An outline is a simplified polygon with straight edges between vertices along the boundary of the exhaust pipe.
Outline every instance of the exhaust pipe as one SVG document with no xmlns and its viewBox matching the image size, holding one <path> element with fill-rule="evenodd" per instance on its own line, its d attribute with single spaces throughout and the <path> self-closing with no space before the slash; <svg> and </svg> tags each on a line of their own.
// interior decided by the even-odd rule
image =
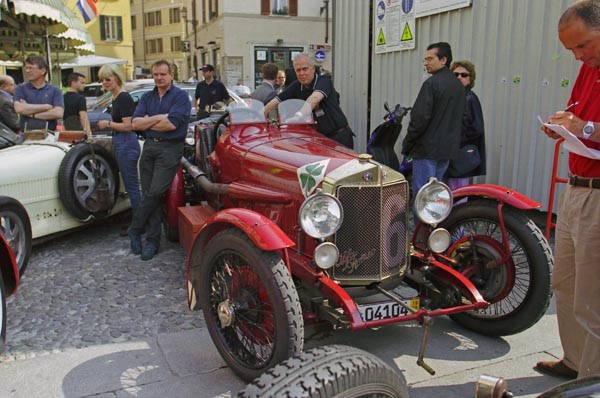
<svg viewBox="0 0 600 398">
<path fill-rule="evenodd" d="M 218 194 L 223 194 L 227 195 L 229 190 L 229 184 L 223 184 L 213 183 L 207 176 L 206 172 L 197 166 L 190 163 L 186 158 L 182 157 L 180 163 L 189 175 L 193 178 L 195 183 L 205 191 L 209 193 Z"/>
</svg>

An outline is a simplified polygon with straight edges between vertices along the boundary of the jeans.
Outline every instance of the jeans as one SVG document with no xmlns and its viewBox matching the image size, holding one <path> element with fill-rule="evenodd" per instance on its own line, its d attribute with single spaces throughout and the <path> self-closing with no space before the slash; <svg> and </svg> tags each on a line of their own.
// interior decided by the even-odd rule
<svg viewBox="0 0 600 398">
<path fill-rule="evenodd" d="M 428 182 L 430 177 L 436 177 L 440 182 L 449 165 L 449 160 L 416 159 L 413 159 L 413 174 L 412 178 L 413 186 L 413 197 L 415 197 L 419 190 Z"/>
<path fill-rule="evenodd" d="M 119 132 L 114 135 L 112 139 L 112 147 L 114 151 L 119 169 L 127 192 L 131 202 L 132 210 L 135 212 L 141 199 L 141 193 L 138 172 L 138 162 L 140 155 L 140 147 L 136 133 L 131 133 Z"/>
<path fill-rule="evenodd" d="M 146 139 L 140 162 L 140 172 L 142 191 L 142 198 L 137 209 L 133 214 L 130 231 L 140 235 L 145 228 L 146 234 L 146 241 L 159 248 L 160 243 L 161 225 L 163 214 L 163 205 L 164 195 L 167 191 L 180 165 L 180 160 L 183 155 L 184 141 L 155 141 L 151 139 Z"/>
</svg>

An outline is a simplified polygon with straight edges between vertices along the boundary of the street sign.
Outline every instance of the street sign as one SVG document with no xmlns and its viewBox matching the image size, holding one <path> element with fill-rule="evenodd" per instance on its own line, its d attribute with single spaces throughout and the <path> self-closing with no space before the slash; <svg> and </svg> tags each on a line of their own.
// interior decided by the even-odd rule
<svg viewBox="0 0 600 398">
<path fill-rule="evenodd" d="M 315 60 L 320 63 L 324 61 L 326 57 L 326 55 L 325 51 L 321 50 L 317 50 L 315 53 Z"/>
<path fill-rule="evenodd" d="M 374 5 L 376 10 L 374 18 L 374 38 L 376 54 L 380 54 L 395 51 L 411 49 L 415 49 L 415 0 L 374 0 Z"/>
<path fill-rule="evenodd" d="M 185 52 L 189 52 L 190 50 L 190 41 L 182 41 L 182 51 Z"/>
</svg>

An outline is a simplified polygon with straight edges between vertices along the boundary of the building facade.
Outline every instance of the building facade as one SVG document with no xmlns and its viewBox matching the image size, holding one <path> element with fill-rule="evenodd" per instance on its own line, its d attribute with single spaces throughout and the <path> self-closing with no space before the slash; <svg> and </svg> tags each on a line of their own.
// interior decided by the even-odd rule
<svg viewBox="0 0 600 398">
<path fill-rule="evenodd" d="M 132 79 L 134 69 L 133 48 L 130 12 L 130 0 L 104 0 L 96 3 L 99 16 L 83 26 L 91 33 L 95 46 L 95 54 L 100 56 L 118 59 L 127 61 L 122 66 L 127 78 Z M 88 76 L 89 81 L 93 81 L 97 80 L 97 72 L 101 65 L 92 65 L 73 68 L 79 70 Z M 72 10 L 79 16 L 81 15 L 76 5 L 77 0 L 64 0 L 66 6 Z"/>
<path fill-rule="evenodd" d="M 180 1 L 154 0 L 147 1 L 131 0 L 135 66 L 140 77 L 149 71 L 149 67 L 156 59 L 165 58 L 171 60 L 176 66 L 178 80 L 187 80 L 198 73 L 198 69 L 206 62 L 215 66 L 218 77 L 228 85 L 242 84 L 253 88 L 260 83 L 260 67 L 267 62 L 273 62 L 283 69 L 291 66 L 292 57 L 297 53 L 305 51 L 316 53 L 325 69 L 331 69 L 331 47 L 329 40 L 331 29 L 331 19 L 327 18 L 331 7 L 328 0 L 190 0 Z"/>
</svg>

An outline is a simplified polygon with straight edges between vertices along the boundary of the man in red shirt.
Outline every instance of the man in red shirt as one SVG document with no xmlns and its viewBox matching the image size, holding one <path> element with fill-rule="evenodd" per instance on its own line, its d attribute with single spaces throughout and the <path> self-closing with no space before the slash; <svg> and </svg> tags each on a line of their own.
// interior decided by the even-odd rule
<svg viewBox="0 0 600 398">
<path fill-rule="evenodd" d="M 600 243 L 600 160 L 569 153 L 569 184 L 560 198 L 556 231 L 555 261 L 552 284 L 556 299 L 559 330 L 564 356 L 560 361 L 542 361 L 535 366 L 540 371 L 557 376 L 573 378 L 600 374 L 600 251 L 598 247 Z M 568 103 L 575 104 L 570 112 L 558 112 L 550 117 L 549 122 L 563 125 L 590 148 L 600 149 L 600 0 L 583 0 L 572 5 L 562 14 L 558 26 L 558 36 L 565 48 L 573 53 L 576 59 L 583 62 Z M 553 139 L 560 138 L 557 134 L 544 127 L 544 132 Z"/>
</svg>

